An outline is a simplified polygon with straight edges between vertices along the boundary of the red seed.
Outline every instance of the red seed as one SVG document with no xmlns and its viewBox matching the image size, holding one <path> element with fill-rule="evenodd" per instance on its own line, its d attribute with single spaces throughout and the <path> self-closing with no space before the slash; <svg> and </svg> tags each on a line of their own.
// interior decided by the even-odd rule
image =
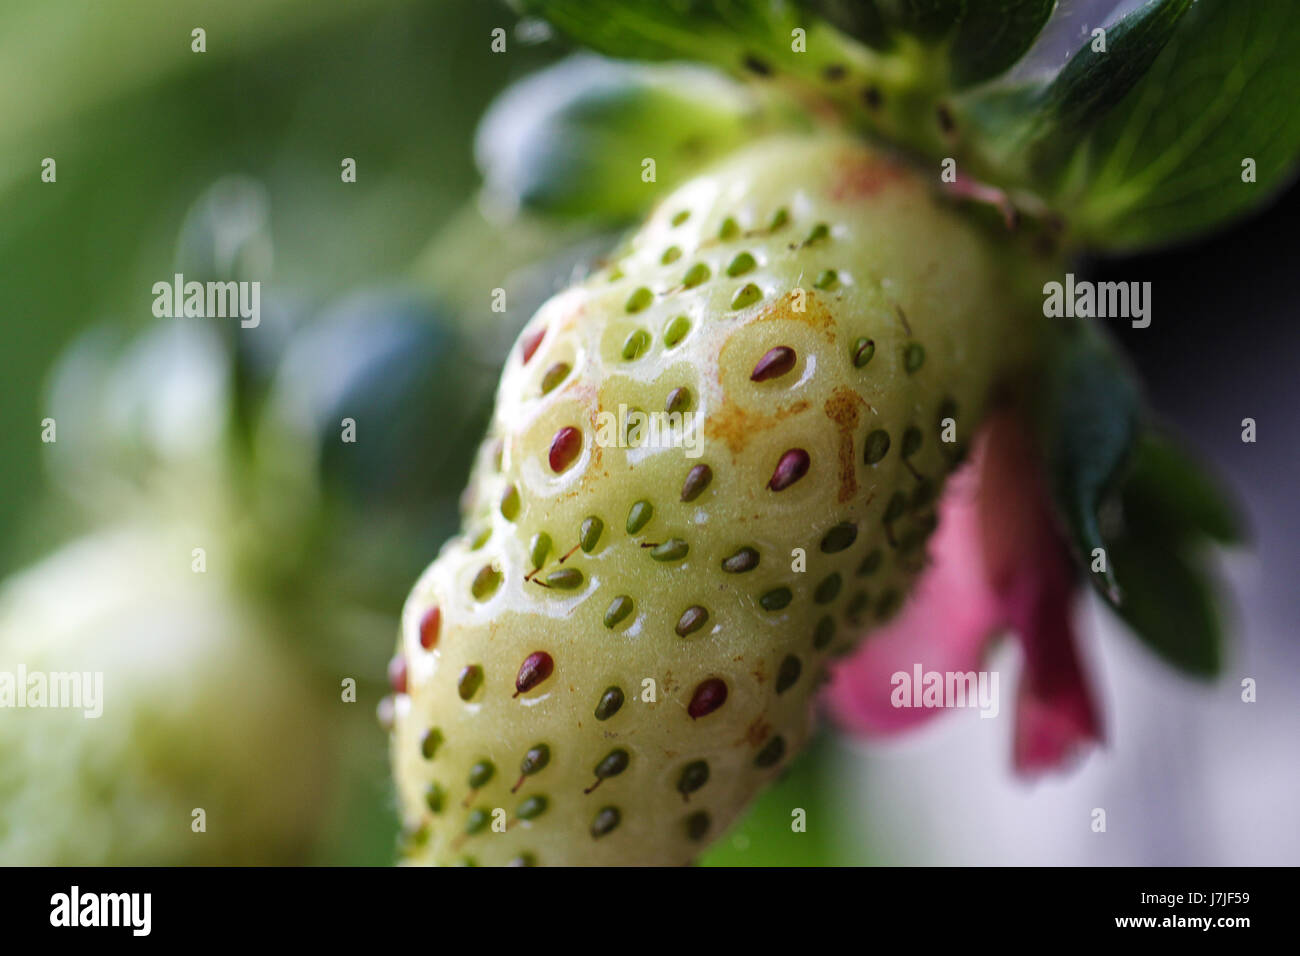
<svg viewBox="0 0 1300 956">
<path fill-rule="evenodd" d="M 516 690 L 515 697 L 532 689 L 550 677 L 553 671 L 554 665 L 553 659 L 548 653 L 539 651 L 531 654 L 525 659 L 519 670 L 516 680 Z"/>
<path fill-rule="evenodd" d="M 791 371 L 796 363 L 797 355 L 793 349 L 783 346 L 771 348 L 759 361 L 751 374 L 751 381 L 759 382 L 782 376 Z"/>
<path fill-rule="evenodd" d="M 438 641 L 440 630 L 441 616 L 439 607 L 434 606 L 426 612 L 420 623 L 420 644 L 425 650 L 432 649 Z"/>
<path fill-rule="evenodd" d="M 521 341 L 522 359 L 523 363 L 527 364 L 536 352 L 542 341 L 546 331 L 545 326 L 525 336 Z"/>
<path fill-rule="evenodd" d="M 390 660 L 388 667 L 388 677 L 390 685 L 395 693 L 400 694 L 406 693 L 407 687 L 407 664 L 405 656 L 399 654 Z"/>
<path fill-rule="evenodd" d="M 720 678 L 710 678 L 700 683 L 695 690 L 688 708 L 688 713 L 692 719 L 697 719 L 713 712 L 723 705 L 727 699 L 728 691 L 726 683 Z"/>
<path fill-rule="evenodd" d="M 804 449 L 791 449 L 784 453 L 778 463 L 768 484 L 768 488 L 774 491 L 781 491 L 798 481 L 808 472 L 810 464 L 810 457 Z"/>
<path fill-rule="evenodd" d="M 582 439 L 582 434 L 580 430 L 571 426 L 566 426 L 556 433 L 551 444 L 549 452 L 549 465 L 553 472 L 560 473 L 571 465 L 581 451 Z"/>
</svg>

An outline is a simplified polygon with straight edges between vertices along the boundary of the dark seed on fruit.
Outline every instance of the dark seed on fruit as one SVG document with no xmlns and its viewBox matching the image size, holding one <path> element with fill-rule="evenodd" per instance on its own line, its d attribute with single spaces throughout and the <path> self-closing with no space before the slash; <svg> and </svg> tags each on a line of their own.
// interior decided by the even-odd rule
<svg viewBox="0 0 1300 956">
<path fill-rule="evenodd" d="M 845 65 L 832 63 L 825 66 L 822 72 L 824 78 L 828 81 L 833 82 L 837 82 L 843 79 L 847 73 Z"/>
<path fill-rule="evenodd" d="M 444 788 L 435 782 L 430 784 L 426 790 L 425 795 L 425 801 L 427 806 L 432 813 L 437 814 L 441 813 L 445 804 L 446 794 Z"/>
<path fill-rule="evenodd" d="M 584 576 L 581 571 L 576 568 L 569 567 L 558 569 L 549 573 L 546 578 L 546 584 L 550 587 L 561 590 L 573 590 L 581 587 L 584 582 Z"/>
<path fill-rule="evenodd" d="M 683 769 L 677 784 L 677 789 L 685 798 L 705 785 L 709 779 L 710 771 L 708 763 L 703 760 L 696 760 L 686 765 Z"/>
<path fill-rule="evenodd" d="M 471 585 L 471 592 L 474 598 L 481 601 L 491 596 L 496 591 L 500 584 L 502 575 L 493 565 L 489 564 L 483 566 L 477 573 Z"/>
<path fill-rule="evenodd" d="M 548 797 L 541 795 L 534 795 L 521 802 L 516 811 L 516 815 L 519 819 L 526 820 L 534 819 L 544 813 L 548 807 Z"/>
<path fill-rule="evenodd" d="M 780 664 L 775 682 L 775 692 L 780 694 L 786 691 L 797 682 L 802 670 L 802 664 L 798 657 L 791 655 L 787 655 Z"/>
<path fill-rule="evenodd" d="M 880 549 L 878 548 L 868 553 L 859 566 L 857 573 L 858 576 L 863 577 L 869 576 L 875 573 L 881 566 L 883 559 L 883 555 Z"/>
<path fill-rule="evenodd" d="M 873 340 L 866 338 L 860 338 L 855 342 L 852 355 L 853 363 L 856 368 L 862 368 L 871 360 L 875 352 L 875 344 Z"/>
<path fill-rule="evenodd" d="M 678 561 L 687 556 L 689 549 L 688 543 L 681 539 L 672 539 L 660 544 L 651 550 L 650 555 L 655 561 L 666 562 Z"/>
<path fill-rule="evenodd" d="M 721 678 L 709 678 L 699 684 L 695 689 L 691 700 L 688 706 L 688 714 L 693 719 L 698 719 L 714 712 L 724 704 L 728 695 L 728 689 L 726 684 Z"/>
<path fill-rule="evenodd" d="M 760 382 L 783 376 L 793 369 L 797 361 L 797 353 L 792 349 L 785 346 L 777 346 L 765 353 L 755 366 L 750 377 L 751 381 Z"/>
<path fill-rule="evenodd" d="M 667 248 L 662 255 L 661 260 L 661 264 L 667 265 L 678 260 L 681 256 L 681 249 L 675 245 Z"/>
<path fill-rule="evenodd" d="M 696 499 L 710 484 L 712 477 L 712 470 L 708 465 L 700 464 L 692 467 L 688 473 L 683 485 L 680 498 L 681 502 L 690 502 Z"/>
<path fill-rule="evenodd" d="M 889 524 L 897 520 L 903 516 L 906 511 L 906 498 L 902 491 L 896 491 L 891 497 L 886 507 L 882 520 L 884 524 Z"/>
<path fill-rule="evenodd" d="M 569 467 L 579 455 L 582 445 L 582 432 L 576 428 L 571 426 L 565 426 L 556 432 L 551 444 L 548 457 L 551 470 L 556 473 L 560 473 Z"/>
<path fill-rule="evenodd" d="M 644 330 L 636 330 L 628 336 L 622 349 L 622 357 L 626 360 L 634 360 L 644 352 L 650 343 L 650 335 Z"/>
<path fill-rule="evenodd" d="M 470 788 L 476 790 L 484 786 L 491 780 L 495 773 L 495 766 L 491 761 L 482 760 L 475 763 L 471 768 L 468 778 L 468 784 Z"/>
<path fill-rule="evenodd" d="M 619 809 L 610 805 L 601 809 L 594 818 L 590 828 L 590 832 L 593 838 L 599 838 L 613 831 L 620 824 L 621 816 Z"/>
<path fill-rule="evenodd" d="M 789 605 L 793 597 L 792 592 L 788 587 L 779 587 L 768 591 L 759 598 L 760 604 L 766 611 L 780 611 Z"/>
<path fill-rule="evenodd" d="M 673 226 L 678 226 L 686 222 L 690 215 L 689 210 L 682 210 L 675 214 L 672 219 L 671 222 Z"/>
<path fill-rule="evenodd" d="M 502 497 L 500 506 L 501 514 L 509 521 L 515 521 L 518 516 L 520 508 L 520 497 L 516 487 L 512 485 L 507 488 Z"/>
<path fill-rule="evenodd" d="M 825 223 L 818 223 L 813 228 L 805 241 L 805 244 L 811 244 L 825 239 L 829 237 L 829 226 Z"/>
<path fill-rule="evenodd" d="M 863 100 L 870 109 L 879 109 L 882 104 L 883 98 L 879 89 L 874 86 L 868 86 L 862 91 Z"/>
<path fill-rule="evenodd" d="M 390 685 L 394 692 L 398 694 L 405 694 L 407 689 L 407 663 L 404 655 L 397 655 L 390 660 L 387 670 L 387 674 Z"/>
<path fill-rule="evenodd" d="M 910 426 L 905 430 L 901 444 L 900 453 L 904 458 L 909 457 L 917 452 L 921 448 L 922 442 L 922 434 L 919 428 L 914 426 Z"/>
<path fill-rule="evenodd" d="M 552 546 L 552 541 L 548 533 L 540 532 L 533 536 L 530 546 L 530 559 L 534 570 L 540 569 L 544 564 Z"/>
<path fill-rule="evenodd" d="M 889 451 L 891 441 L 888 432 L 882 429 L 877 429 L 868 434 L 865 444 L 864 459 L 865 464 L 874 465 L 881 461 Z"/>
<path fill-rule="evenodd" d="M 473 664 L 463 667 L 458 678 L 458 693 L 461 699 L 466 701 L 470 700 L 482 685 L 484 676 L 481 666 Z"/>
<path fill-rule="evenodd" d="M 706 811 L 698 811 L 691 814 L 686 818 L 685 827 L 688 839 L 694 842 L 701 841 L 711 828 L 711 817 Z"/>
<path fill-rule="evenodd" d="M 767 486 L 771 491 L 781 491 L 792 485 L 806 475 L 810 466 L 810 459 L 808 453 L 802 449 L 791 449 L 784 453 L 780 459 Z"/>
<path fill-rule="evenodd" d="M 621 709 L 625 699 L 623 691 L 618 686 L 611 686 L 605 690 L 597 704 L 594 714 L 597 720 L 603 721 L 609 719 Z"/>
<path fill-rule="evenodd" d="M 721 566 L 724 571 L 730 573 L 742 573 L 750 571 L 758 566 L 760 559 L 758 551 L 751 547 L 746 546 L 741 548 L 729 557 L 723 560 Z"/>
<path fill-rule="evenodd" d="M 913 373 L 921 367 L 925 358 L 925 351 L 923 346 L 918 343 L 911 343 L 906 348 L 904 352 L 904 364 L 905 370 L 909 373 Z"/>
<path fill-rule="evenodd" d="M 594 772 L 597 782 L 583 791 L 589 793 L 595 790 L 599 783 L 607 779 L 621 774 L 629 766 L 629 754 L 625 749 L 616 748 L 604 757 L 594 768 Z"/>
<path fill-rule="evenodd" d="M 814 593 L 814 601 L 819 604 L 829 604 L 838 596 L 842 582 L 840 573 L 833 573 L 819 583 Z"/>
<path fill-rule="evenodd" d="M 603 520 L 595 516 L 590 516 L 584 519 L 580 527 L 580 545 L 584 553 L 591 553 L 596 546 L 603 532 L 604 525 Z"/>
<path fill-rule="evenodd" d="M 435 756 L 444 739 L 442 732 L 436 728 L 430 728 L 424 732 L 421 738 L 420 748 L 422 756 L 426 759 L 432 760 Z"/>
<path fill-rule="evenodd" d="M 677 387 L 670 392 L 666 398 L 665 409 L 667 413 L 682 412 L 689 410 L 691 402 L 691 394 L 688 388 L 684 387 Z"/>
<path fill-rule="evenodd" d="M 676 633 L 681 637 L 685 637 L 697 631 L 704 626 L 709 617 L 709 613 L 704 607 L 697 605 L 685 610 L 680 617 L 675 628 Z"/>
<path fill-rule="evenodd" d="M 814 648 L 818 650 L 822 650 L 829 646 L 835 635 L 835 625 L 833 620 L 828 615 L 819 620 L 814 632 L 813 641 Z"/>
<path fill-rule="evenodd" d="M 431 649 L 435 646 L 439 638 L 441 621 L 441 614 L 439 606 L 433 606 L 425 613 L 421 620 L 419 628 L 421 646 L 426 650 Z"/>
<path fill-rule="evenodd" d="M 893 616 L 901 604 L 901 596 L 897 590 L 889 589 L 880 598 L 875 609 L 875 616 L 878 621 L 883 621 Z"/>
<path fill-rule="evenodd" d="M 750 271 L 757 265 L 751 253 L 743 252 L 733 258 L 727 267 L 726 272 L 729 277 L 737 277 Z"/>
<path fill-rule="evenodd" d="M 629 596 L 622 595 L 615 597 L 607 609 L 604 616 L 604 623 L 607 628 L 613 628 L 624 620 L 633 611 L 633 601 Z"/>
<path fill-rule="evenodd" d="M 762 299 L 762 291 L 755 283 L 748 283 L 736 292 L 730 304 L 731 310 L 739 310 L 750 307 Z"/>
<path fill-rule="evenodd" d="M 710 278 L 711 272 L 707 265 L 703 263 L 695 263 L 685 274 L 682 281 L 684 287 L 689 289 L 699 286 Z"/>
<path fill-rule="evenodd" d="M 752 53 L 747 53 L 743 59 L 743 64 L 745 68 L 757 75 L 765 77 L 771 75 L 772 69 L 767 63 Z"/>
<path fill-rule="evenodd" d="M 546 330 L 544 327 L 524 336 L 521 341 L 522 362 L 525 364 L 532 358 L 540 345 L 545 335 Z"/>
<path fill-rule="evenodd" d="M 846 620 L 854 624 L 859 623 L 862 614 L 866 609 L 869 603 L 869 599 L 867 593 L 863 591 L 856 592 L 846 608 L 845 613 Z"/>
<path fill-rule="evenodd" d="M 910 502 L 910 507 L 914 512 L 925 508 L 935 500 L 936 492 L 936 485 L 930 478 L 922 476 L 918 481 L 913 491 Z"/>
<path fill-rule="evenodd" d="M 653 294 L 649 288 L 645 287 L 638 287 L 630 296 L 625 305 L 625 310 L 629 313 L 633 313 L 640 312 L 651 304 L 653 300 Z"/>
<path fill-rule="evenodd" d="M 778 764 L 785 754 L 786 744 L 782 736 L 775 736 L 767 742 L 755 757 L 754 764 L 760 768 L 769 768 Z"/>
<path fill-rule="evenodd" d="M 636 534 L 650 521 L 653 515 L 653 506 L 647 500 L 640 500 L 633 504 L 629 512 L 626 528 L 628 534 Z"/>
<path fill-rule="evenodd" d="M 829 291 L 836 289 L 839 285 L 838 273 L 834 270 L 823 270 L 814 282 L 814 287 L 820 290 Z"/>
<path fill-rule="evenodd" d="M 515 697 L 534 688 L 551 676 L 554 668 L 554 661 L 550 654 L 542 651 L 532 653 L 525 658 L 517 674 Z"/>
<path fill-rule="evenodd" d="M 678 315 L 665 327 L 664 338 L 665 345 L 670 348 L 675 346 L 686 336 L 690 328 L 690 320 L 684 315 Z"/>
<path fill-rule="evenodd" d="M 837 553 L 847 549 L 855 542 L 857 534 L 857 525 L 851 522 L 845 522 L 830 528 L 823 538 L 820 546 L 823 553 Z"/>
<path fill-rule="evenodd" d="M 568 363 L 560 362 L 550 367 L 543 376 L 541 383 L 541 394 L 544 395 L 555 389 L 569 374 L 571 367 Z"/>
<path fill-rule="evenodd" d="M 476 809 L 471 811 L 466 820 L 465 832 L 470 835 L 474 835 L 481 832 L 486 829 L 490 821 L 490 816 L 484 809 Z"/>
<path fill-rule="evenodd" d="M 520 764 L 520 773 L 526 776 L 534 774 L 545 768 L 549 762 L 551 754 L 549 746 L 544 743 L 539 743 L 527 751 Z"/>
</svg>

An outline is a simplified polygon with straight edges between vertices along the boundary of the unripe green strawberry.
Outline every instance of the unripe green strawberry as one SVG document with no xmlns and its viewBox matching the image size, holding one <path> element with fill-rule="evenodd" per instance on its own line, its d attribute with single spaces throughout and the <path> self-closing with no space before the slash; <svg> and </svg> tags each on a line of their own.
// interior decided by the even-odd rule
<svg viewBox="0 0 1300 956">
<path fill-rule="evenodd" d="M 922 562 L 939 489 L 981 416 L 994 384 L 1031 346 L 1001 255 L 983 235 L 934 198 L 932 183 L 881 152 L 836 136 L 761 141 L 673 192 L 605 270 L 547 302 L 525 328 L 504 372 L 491 429 L 465 500 L 466 526 L 424 574 L 407 602 L 394 668 L 393 757 L 411 861 L 424 863 L 679 864 L 690 861 L 800 749 L 809 734 L 812 695 L 828 657 L 897 609 Z M 622 406 L 654 413 L 671 409 L 700 415 L 699 446 L 627 447 L 607 418 Z"/>
</svg>

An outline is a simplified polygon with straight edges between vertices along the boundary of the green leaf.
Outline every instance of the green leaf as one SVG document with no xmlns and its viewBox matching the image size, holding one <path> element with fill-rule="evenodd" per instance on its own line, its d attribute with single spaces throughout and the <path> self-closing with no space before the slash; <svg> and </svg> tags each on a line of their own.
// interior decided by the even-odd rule
<svg viewBox="0 0 1300 956">
<path fill-rule="evenodd" d="M 952 85 L 959 89 L 976 84 L 1000 75 L 1020 60 L 1044 27 L 1056 4 L 1056 0 L 998 0 L 998 2 L 971 3 L 960 24 L 950 51 Z"/>
<path fill-rule="evenodd" d="M 800 6 L 816 13 L 844 34 L 874 49 L 887 49 L 892 43 L 884 20 L 874 0 L 797 0 Z"/>
<path fill-rule="evenodd" d="M 1040 407 L 1040 437 L 1046 453 L 1054 499 L 1070 533 L 1072 545 L 1082 566 L 1089 567 L 1093 550 L 1104 547 L 1098 513 L 1105 497 L 1116 485 L 1136 437 L 1141 396 L 1134 377 L 1093 327 L 1081 324 L 1067 327 L 1050 369 L 1046 399 Z M 1090 580 L 1107 601 L 1118 608 L 1121 593 L 1112 562 L 1107 561 L 1105 573 L 1088 575 Z"/>
<path fill-rule="evenodd" d="M 1194 557 L 1166 549 L 1156 539 L 1148 537 L 1126 537 L 1112 544 L 1110 557 L 1125 586 L 1125 599 L 1117 610 L 1139 638 L 1163 659 L 1187 673 L 1202 677 L 1213 677 L 1220 670 L 1222 635 L 1213 589 L 1205 574 L 1194 562 Z"/>
<path fill-rule="evenodd" d="M 1239 544 L 1245 540 L 1244 523 L 1229 492 L 1205 468 L 1169 437 L 1149 429 L 1144 432 L 1133 453 L 1131 468 L 1122 488 L 1127 533 L 1166 542 L 1174 548 L 1198 544 L 1206 539 L 1226 545 Z"/>
<path fill-rule="evenodd" d="M 1293 98 L 1300 87 L 1300 5 L 1287 0 L 1244 2 L 1200 0 L 1184 19 L 1175 38 L 1156 61 L 1149 74 L 1092 134 L 1073 171 L 1075 194 L 1062 197 L 1080 234 L 1095 245 L 1127 250 L 1192 237 L 1264 203 L 1292 175 L 1300 148 L 1300 113 Z M 1254 160 L 1255 183 L 1243 182 L 1243 161 Z"/>
<path fill-rule="evenodd" d="M 949 33 L 961 18 L 968 0 L 876 0 L 887 22 L 899 31 L 925 39 L 938 39 Z M 971 0 L 975 4 L 981 0 Z"/>
</svg>

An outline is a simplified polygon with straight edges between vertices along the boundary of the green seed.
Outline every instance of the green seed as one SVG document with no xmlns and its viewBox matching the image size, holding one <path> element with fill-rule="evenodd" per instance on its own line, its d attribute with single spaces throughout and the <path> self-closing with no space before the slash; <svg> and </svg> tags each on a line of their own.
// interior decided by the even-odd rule
<svg viewBox="0 0 1300 956">
<path fill-rule="evenodd" d="M 786 744 L 782 736 L 775 736 L 769 740 L 756 756 L 754 760 L 755 766 L 761 768 L 769 768 L 778 764 L 785 754 Z"/>
<path fill-rule="evenodd" d="M 627 750 L 617 747 L 604 757 L 594 768 L 594 773 L 598 779 L 603 780 L 621 774 L 628 767 L 630 758 Z"/>
<path fill-rule="evenodd" d="M 874 341 L 868 338 L 859 338 L 855 343 L 853 348 L 852 357 L 853 363 L 856 368 L 862 368 L 871 360 L 875 353 L 875 345 Z"/>
<path fill-rule="evenodd" d="M 876 429 L 868 435 L 865 443 L 864 460 L 865 464 L 874 465 L 881 461 L 888 452 L 891 443 L 889 433 L 882 429 Z"/>
<path fill-rule="evenodd" d="M 709 617 L 708 611 L 704 607 L 697 605 L 685 610 L 680 617 L 675 628 L 676 633 L 681 637 L 685 637 L 697 631 L 705 625 Z"/>
<path fill-rule="evenodd" d="M 533 775 L 548 766 L 551 754 L 549 746 L 544 743 L 539 743 L 527 751 L 521 762 L 520 770 L 523 775 Z"/>
<path fill-rule="evenodd" d="M 860 591 L 855 593 L 845 610 L 845 616 L 848 621 L 855 624 L 859 622 L 861 615 L 866 609 L 869 603 L 869 598 L 866 592 Z"/>
<path fill-rule="evenodd" d="M 650 336 L 645 330 L 639 329 L 629 335 L 622 349 L 622 356 L 624 360 L 634 360 L 644 352 L 650 343 Z"/>
<path fill-rule="evenodd" d="M 923 438 L 920 429 L 914 426 L 909 426 L 905 431 L 902 439 L 900 452 L 903 457 L 907 458 L 919 451 L 921 447 Z"/>
<path fill-rule="evenodd" d="M 597 704 L 594 714 L 597 720 L 603 721 L 609 719 L 621 709 L 625 699 L 623 691 L 618 686 L 611 686 L 605 690 Z"/>
<path fill-rule="evenodd" d="M 471 768 L 468 778 L 469 787 L 476 790 L 484 786 L 491 780 L 495 773 L 495 766 L 491 761 L 483 760 L 475 763 Z"/>
<path fill-rule="evenodd" d="M 906 498 L 902 491 L 896 491 L 891 497 L 885 510 L 882 520 L 884 524 L 889 524 L 902 517 L 906 510 Z"/>
<path fill-rule="evenodd" d="M 839 286 L 838 276 L 835 270 L 825 270 L 818 275 L 814 283 L 815 288 L 828 291 L 833 290 Z"/>
<path fill-rule="evenodd" d="M 842 580 L 839 573 L 833 573 L 819 583 L 814 593 L 814 599 L 817 604 L 830 604 L 838 595 L 841 588 Z"/>
<path fill-rule="evenodd" d="M 678 226 L 686 222 L 690 215 L 689 210 L 682 210 L 675 214 L 672 218 L 671 222 L 673 226 Z"/>
<path fill-rule="evenodd" d="M 800 659 L 792 655 L 787 655 L 780 664 L 775 684 L 776 693 L 780 694 L 786 691 L 796 683 L 801 673 L 802 667 Z"/>
<path fill-rule="evenodd" d="M 913 491 L 909 506 L 914 512 L 924 509 L 934 501 L 936 496 L 936 485 L 930 478 L 923 476 L 918 481 Z"/>
<path fill-rule="evenodd" d="M 689 546 L 683 539 L 671 539 L 653 548 L 650 553 L 654 560 L 662 562 L 670 562 L 682 560 L 688 554 Z"/>
<path fill-rule="evenodd" d="M 664 332 L 664 341 L 666 346 L 670 348 L 674 347 L 686 336 L 690 328 L 690 320 L 684 315 L 679 315 L 669 323 Z"/>
<path fill-rule="evenodd" d="M 739 549 L 732 555 L 722 561 L 722 569 L 729 573 L 742 573 L 750 571 L 758 566 L 760 558 L 759 554 L 754 548 L 746 546 Z"/>
<path fill-rule="evenodd" d="M 811 244 L 825 239 L 829 237 L 829 228 L 827 224 L 823 222 L 815 225 L 805 241 L 805 244 Z"/>
<path fill-rule="evenodd" d="M 719 230 L 718 237 L 723 240 L 728 240 L 734 238 L 739 232 L 739 226 L 733 217 L 727 217 L 723 222 Z"/>
<path fill-rule="evenodd" d="M 616 596 L 607 609 L 604 616 L 604 623 L 606 627 L 612 629 L 629 616 L 633 609 L 633 602 L 631 598 L 625 595 Z"/>
<path fill-rule="evenodd" d="M 683 769 L 677 784 L 677 789 L 684 797 L 698 790 L 706 784 L 710 775 L 710 769 L 708 763 L 703 760 L 696 760 L 686 765 Z"/>
<path fill-rule="evenodd" d="M 475 551 L 481 549 L 491 537 L 492 531 L 491 527 L 485 527 L 478 531 L 471 542 L 470 550 Z"/>
<path fill-rule="evenodd" d="M 594 818 L 589 831 L 594 838 L 599 838 L 613 831 L 621 821 L 620 811 L 616 807 L 608 806 L 601 809 Z"/>
<path fill-rule="evenodd" d="M 867 554 L 861 563 L 857 571 L 857 575 L 861 577 L 866 577 L 875 573 L 881 566 L 883 559 L 883 555 L 881 550 L 878 548 Z"/>
<path fill-rule="evenodd" d="M 461 699 L 466 701 L 470 700 L 482 685 L 484 676 L 481 665 L 474 664 L 464 667 L 458 678 L 458 693 Z"/>
<path fill-rule="evenodd" d="M 691 394 L 688 388 L 684 387 L 676 387 L 668 394 L 665 405 L 665 409 L 667 413 L 682 412 L 689 410 L 691 402 Z"/>
<path fill-rule="evenodd" d="M 546 582 L 550 587 L 565 590 L 574 590 L 581 586 L 585 580 L 581 571 L 575 568 L 560 568 L 547 575 Z"/>
<path fill-rule="evenodd" d="M 693 288 L 698 286 L 710 278 L 711 272 L 707 265 L 703 263 L 696 263 L 685 274 L 682 281 L 685 288 Z"/>
<path fill-rule="evenodd" d="M 855 542 L 857 534 L 857 525 L 850 522 L 844 522 L 831 528 L 823 538 L 820 546 L 823 553 L 837 553 L 847 549 Z"/>
<path fill-rule="evenodd" d="M 760 597 L 760 604 L 766 611 L 780 611 L 789 605 L 793 597 L 792 592 L 788 587 L 779 587 L 768 591 Z"/>
<path fill-rule="evenodd" d="M 835 625 L 833 620 L 828 616 L 824 616 L 817 624 L 814 632 L 813 643 L 814 648 L 818 650 L 822 650 L 830 644 L 834 637 L 835 631 Z"/>
<path fill-rule="evenodd" d="M 516 487 L 512 485 L 508 487 L 503 495 L 500 506 L 501 514 L 509 521 L 515 521 L 518 516 L 520 508 L 520 497 Z"/>
<path fill-rule="evenodd" d="M 786 225 L 789 220 L 788 211 L 784 208 L 780 208 L 774 214 L 769 224 L 769 230 L 774 231 Z"/>
<path fill-rule="evenodd" d="M 641 311 L 650 305 L 653 300 L 653 294 L 649 288 L 645 287 L 638 287 L 631 295 L 628 299 L 625 305 L 625 310 L 629 313 L 636 313 Z"/>
<path fill-rule="evenodd" d="M 626 524 L 626 530 L 628 534 L 636 534 L 650 521 L 653 515 L 653 507 L 651 503 L 643 499 L 636 502 L 630 509 Z"/>
<path fill-rule="evenodd" d="M 551 366 L 543 376 L 541 384 L 541 394 L 544 395 L 555 389 L 568 375 L 572 367 L 567 363 L 562 362 Z"/>
<path fill-rule="evenodd" d="M 534 570 L 539 569 L 543 566 L 552 547 L 552 540 L 547 532 L 539 532 L 532 537 L 530 545 L 530 559 Z"/>
<path fill-rule="evenodd" d="M 468 816 L 466 822 L 465 832 L 470 835 L 474 835 L 486 829 L 490 821 L 490 816 L 485 810 L 479 809 L 474 809 Z"/>
<path fill-rule="evenodd" d="M 584 519 L 580 527 L 580 545 L 584 553 L 591 553 L 596 547 L 603 532 L 604 524 L 601 518 L 594 516 L 590 516 Z"/>
<path fill-rule="evenodd" d="M 925 351 L 923 346 L 918 343 L 911 343 L 906 348 L 904 352 L 904 364 L 905 370 L 909 373 L 915 373 L 922 365 L 925 358 Z"/>
<path fill-rule="evenodd" d="M 752 283 L 748 283 L 735 293 L 730 306 L 732 310 L 740 310 L 753 305 L 762 299 L 762 293 L 758 286 Z"/>
<path fill-rule="evenodd" d="M 708 465 L 700 464 L 691 468 L 684 482 L 680 498 L 681 502 L 690 502 L 696 499 L 710 484 L 712 477 L 711 469 Z"/>
<path fill-rule="evenodd" d="M 701 841 L 711 828 L 711 817 L 706 811 L 698 811 L 691 814 L 686 818 L 685 827 L 688 839 L 694 842 Z"/>
<path fill-rule="evenodd" d="M 742 252 L 732 259 L 726 270 L 727 275 L 734 278 L 744 274 L 752 270 L 756 266 L 756 262 L 751 254 L 747 252 Z"/>
<path fill-rule="evenodd" d="M 435 756 L 444 739 L 442 732 L 436 728 L 431 728 L 422 735 L 420 747 L 422 756 L 426 759 L 432 760 Z"/>
<path fill-rule="evenodd" d="M 661 264 L 666 265 L 676 261 L 680 258 L 682 253 L 680 248 L 674 245 L 667 248 L 662 255 L 661 260 Z"/>
<path fill-rule="evenodd" d="M 548 797 L 541 795 L 534 795 L 521 802 L 516 811 L 516 816 L 523 820 L 531 820 L 545 812 L 549 804 Z"/>
<path fill-rule="evenodd" d="M 445 804 L 446 794 L 444 788 L 435 782 L 430 784 L 425 793 L 425 802 L 431 812 L 437 814 L 441 813 Z"/>
<path fill-rule="evenodd" d="M 502 574 L 490 564 L 482 567 L 477 573 L 472 583 L 471 591 L 474 598 L 481 601 L 486 599 L 494 593 L 501 583 Z"/>
</svg>

